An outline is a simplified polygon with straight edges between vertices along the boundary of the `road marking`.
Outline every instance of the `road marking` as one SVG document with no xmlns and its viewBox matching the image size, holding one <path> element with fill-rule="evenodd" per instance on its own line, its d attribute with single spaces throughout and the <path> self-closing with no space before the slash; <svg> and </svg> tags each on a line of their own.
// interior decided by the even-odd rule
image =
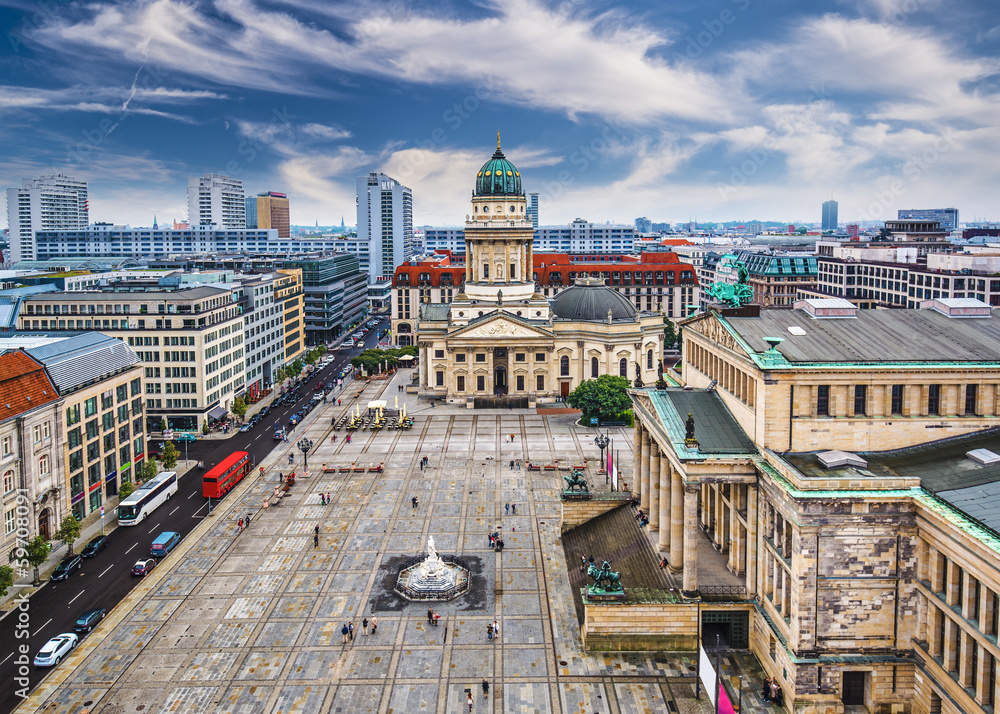
<svg viewBox="0 0 1000 714">
<path fill-rule="evenodd" d="M 260 437 L 261 439 L 262 434 L 259 434 L 255 439 L 255 440 L 259 440 Z"/>
<path fill-rule="evenodd" d="M 174 512 L 179 509 L 179 505 L 173 509 L 168 515 L 173 515 Z"/>
<path fill-rule="evenodd" d="M 52 619 L 50 617 L 50 619 L 35 631 L 32 636 L 34 637 L 50 623 L 51 623 Z"/>
<path fill-rule="evenodd" d="M 195 491 L 191 493 L 187 499 L 188 500 L 189 500 L 196 495 L 197 495 L 197 492 Z"/>
<path fill-rule="evenodd" d="M 138 543 L 136 542 L 123 554 L 127 555 L 133 548 L 137 547 Z"/>
<path fill-rule="evenodd" d="M 116 565 L 114 564 L 113 564 L 109 566 L 97 577 L 103 577 L 104 573 L 105 574 Z"/>
<path fill-rule="evenodd" d="M 8 660 L 13 656 L 14 652 L 11 652 L 11 654 L 9 654 L 7 658 L 5 658 L 1 663 L 0 661 L 0 666 L 2 666 Z"/>
<path fill-rule="evenodd" d="M 80 593 L 68 602 L 67 605 L 70 605 L 77 599 L 85 592 L 85 589 L 84 589 L 80 591 Z"/>
<path fill-rule="evenodd" d="M 159 525 L 155 526 L 147 533 L 151 534 L 159 528 Z"/>
</svg>

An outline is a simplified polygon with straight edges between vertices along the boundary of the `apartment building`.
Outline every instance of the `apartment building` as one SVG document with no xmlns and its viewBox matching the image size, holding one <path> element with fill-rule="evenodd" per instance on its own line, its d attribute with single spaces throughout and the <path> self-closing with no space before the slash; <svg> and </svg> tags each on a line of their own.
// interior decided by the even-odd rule
<svg viewBox="0 0 1000 714">
<path fill-rule="evenodd" d="M 136 352 L 143 364 L 148 430 L 158 430 L 164 418 L 171 429 L 196 430 L 209 418 L 220 418 L 230 408 L 235 397 L 243 394 L 246 385 L 244 320 L 231 290 L 214 287 L 197 287 L 173 291 L 41 293 L 25 299 L 18 319 L 20 330 L 53 332 L 93 330 L 122 340 Z"/>
<path fill-rule="evenodd" d="M 297 269 L 282 268 L 277 270 L 277 276 L 274 286 L 275 303 L 280 306 L 283 321 L 284 341 L 284 363 L 290 363 L 305 353 L 305 314 L 304 293 L 302 281 L 302 269 Z"/>
<path fill-rule="evenodd" d="M 77 230 L 86 229 L 89 223 L 88 183 L 60 174 L 24 180 L 21 187 L 7 188 L 7 205 L 10 251 L 8 259 L 14 262 L 36 259 L 36 232 L 45 230 Z"/>
<path fill-rule="evenodd" d="M 208 225 L 231 229 L 246 229 L 246 209 L 244 188 L 241 180 L 219 174 L 207 174 L 189 179 L 187 194 L 189 221 L 190 226 Z"/>
</svg>

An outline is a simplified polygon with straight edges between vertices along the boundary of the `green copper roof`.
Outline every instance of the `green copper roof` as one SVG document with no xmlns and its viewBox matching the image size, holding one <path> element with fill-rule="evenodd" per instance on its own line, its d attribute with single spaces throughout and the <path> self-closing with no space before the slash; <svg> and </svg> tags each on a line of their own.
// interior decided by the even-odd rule
<svg viewBox="0 0 1000 714">
<path fill-rule="evenodd" d="M 520 175 L 516 168 L 505 156 L 498 145 L 497 149 L 489 161 L 484 164 L 477 175 L 475 196 L 523 196 L 522 184 Z"/>
</svg>

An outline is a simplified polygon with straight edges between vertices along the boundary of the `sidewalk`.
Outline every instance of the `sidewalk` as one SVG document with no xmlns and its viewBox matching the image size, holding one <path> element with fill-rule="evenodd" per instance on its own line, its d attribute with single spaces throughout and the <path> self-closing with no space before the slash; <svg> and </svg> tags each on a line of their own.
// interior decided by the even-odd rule
<svg viewBox="0 0 1000 714">
<path fill-rule="evenodd" d="M 33 569 L 29 568 L 28 573 L 25 577 L 17 579 L 4 598 L 0 599 L 0 619 L 7 615 L 15 605 L 15 597 L 29 597 L 48 583 L 48 577 L 58 564 L 68 553 L 66 542 L 51 540 L 53 548 L 47 560 L 38 568 L 40 584 L 37 588 L 33 586 Z M 82 526 L 80 535 L 74 546 L 74 553 L 78 554 L 94 536 L 101 535 L 102 527 L 101 519 L 98 517 Z M 105 534 L 111 534 L 117 527 L 117 518 L 113 510 L 105 515 L 103 529 Z M 193 459 L 187 462 L 179 461 L 176 470 L 180 478 L 198 462 Z"/>
</svg>

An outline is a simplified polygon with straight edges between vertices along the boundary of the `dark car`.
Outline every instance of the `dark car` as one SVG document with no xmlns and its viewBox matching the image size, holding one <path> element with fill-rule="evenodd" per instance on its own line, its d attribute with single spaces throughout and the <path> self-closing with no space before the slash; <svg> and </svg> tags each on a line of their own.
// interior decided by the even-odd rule
<svg viewBox="0 0 1000 714">
<path fill-rule="evenodd" d="M 109 542 L 108 536 L 100 535 L 95 537 L 90 541 L 88 543 L 82 551 L 80 555 L 84 558 L 92 558 L 108 546 Z"/>
<path fill-rule="evenodd" d="M 156 560 L 151 558 L 150 559 L 142 560 L 136 562 L 131 571 L 132 575 L 146 576 L 156 565 Z"/>
<path fill-rule="evenodd" d="M 74 623 L 73 628 L 75 632 L 89 632 L 106 616 L 106 610 L 102 608 L 95 608 L 83 612 Z"/>
<path fill-rule="evenodd" d="M 60 563 L 50 577 L 51 581 L 58 581 L 67 579 L 72 572 L 82 567 L 82 558 L 79 554 L 71 556 L 67 556 Z"/>
</svg>

